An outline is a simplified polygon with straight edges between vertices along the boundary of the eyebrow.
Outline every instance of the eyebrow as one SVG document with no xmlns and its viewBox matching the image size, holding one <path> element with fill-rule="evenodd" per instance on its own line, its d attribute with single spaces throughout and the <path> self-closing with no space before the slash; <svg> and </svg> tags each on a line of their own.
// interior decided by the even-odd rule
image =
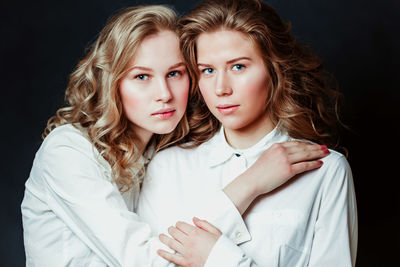
<svg viewBox="0 0 400 267">
<path fill-rule="evenodd" d="M 184 62 L 180 62 L 175 64 L 170 67 L 169 66 L 169 70 L 183 66 L 186 66 Z"/>
<path fill-rule="evenodd" d="M 129 69 L 129 72 L 136 69 L 146 71 L 150 71 L 148 72 L 154 71 L 150 68 L 141 66 L 133 66 L 133 67 Z M 185 64 L 183 62 L 179 62 L 169 67 L 168 70 L 170 70 L 178 67 L 185 66 Z"/>
<path fill-rule="evenodd" d="M 237 57 L 239 58 L 235 58 L 230 60 L 225 63 L 230 64 L 231 64 L 237 61 L 243 60 L 247 60 L 251 61 L 251 58 L 247 57 Z M 197 66 L 209 67 L 212 65 L 203 63 L 198 63 Z"/>
<path fill-rule="evenodd" d="M 139 66 L 133 66 L 133 67 L 129 69 L 129 72 L 133 70 L 137 69 L 145 71 L 152 71 L 152 69 L 150 68 Z"/>
<path fill-rule="evenodd" d="M 247 60 L 251 61 L 251 58 L 247 57 L 240 57 L 232 59 L 228 61 L 227 60 L 227 64 L 231 64 L 237 61 L 243 60 Z"/>
</svg>

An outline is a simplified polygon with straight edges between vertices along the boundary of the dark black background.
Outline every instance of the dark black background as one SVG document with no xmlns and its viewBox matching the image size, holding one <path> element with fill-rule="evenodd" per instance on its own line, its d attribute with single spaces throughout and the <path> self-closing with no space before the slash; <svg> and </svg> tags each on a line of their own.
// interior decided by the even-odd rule
<svg viewBox="0 0 400 267">
<path fill-rule="evenodd" d="M 399 134 L 395 128 L 398 123 L 400 101 L 399 86 L 400 66 L 399 62 L 400 34 L 400 1 L 394 0 L 337 0 L 333 1 L 311 0 L 273 0 L 268 2 L 286 19 L 292 21 L 293 31 L 299 40 L 310 45 L 324 61 L 327 69 L 335 75 L 346 100 L 343 120 L 353 131 L 344 133 L 342 143 L 349 151 L 348 159 L 352 167 L 356 189 L 359 213 L 359 244 L 357 266 L 395 266 L 400 252 L 399 190 L 396 183 L 399 178 Z M 1 66 L 1 117 L 1 176 L 0 197 L 1 209 L 0 230 L 0 266 L 24 266 L 25 260 L 24 255 L 20 206 L 23 197 L 24 183 L 28 176 L 34 155 L 41 142 L 40 135 L 48 118 L 63 104 L 63 96 L 69 74 L 83 54 L 85 48 L 93 41 L 109 16 L 121 8 L 137 4 L 150 3 L 172 4 L 181 15 L 197 4 L 181 0 L 145 1 L 88 1 L 27 1 L 15 1 L 1 0 L 1 39 L 0 44 Z"/>
</svg>

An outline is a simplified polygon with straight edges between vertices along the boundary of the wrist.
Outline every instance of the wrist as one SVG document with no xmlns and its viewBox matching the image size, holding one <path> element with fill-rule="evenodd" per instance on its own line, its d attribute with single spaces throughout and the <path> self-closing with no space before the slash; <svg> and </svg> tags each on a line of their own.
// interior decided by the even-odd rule
<svg viewBox="0 0 400 267">
<path fill-rule="evenodd" d="M 244 174 L 240 175 L 223 189 L 224 193 L 229 197 L 236 207 L 241 215 L 245 212 L 249 206 L 260 193 L 258 188 L 255 182 L 251 180 L 251 177 L 248 177 L 245 172 Z"/>
</svg>

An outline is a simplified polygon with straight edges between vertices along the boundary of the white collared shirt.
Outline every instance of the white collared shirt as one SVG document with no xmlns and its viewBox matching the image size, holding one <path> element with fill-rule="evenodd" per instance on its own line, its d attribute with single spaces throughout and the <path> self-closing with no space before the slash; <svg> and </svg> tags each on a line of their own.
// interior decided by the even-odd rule
<svg viewBox="0 0 400 267">
<path fill-rule="evenodd" d="M 222 235 L 213 248 L 206 263 L 208 267 L 233 266 L 295 267 L 300 266 L 346 267 L 355 265 L 357 242 L 357 215 L 354 188 L 350 168 L 344 156 L 332 150 L 330 155 L 323 159 L 324 164 L 319 169 L 305 173 L 295 178 L 277 190 L 260 198 L 249 208 L 244 217 L 250 236 L 239 230 L 233 235 Z M 169 148 L 157 154 L 150 164 L 148 170 L 139 200 L 138 214 L 152 226 L 158 233 L 163 232 L 178 219 L 190 222 L 192 216 L 210 220 L 213 224 L 213 219 L 196 213 L 207 199 L 210 192 L 221 189 L 252 165 L 263 152 L 274 143 L 292 140 L 276 128 L 249 149 L 237 150 L 228 145 L 222 129 L 209 141 L 194 149 L 184 149 L 176 147 Z M 169 198 L 159 197 L 166 192 L 170 194 Z M 222 226 L 221 231 L 226 231 Z"/>
<path fill-rule="evenodd" d="M 134 211 L 139 193 L 139 185 L 121 195 L 116 185 L 111 179 L 111 170 L 109 165 L 80 131 L 71 125 L 64 125 L 56 128 L 47 136 L 36 154 L 30 176 L 26 183 L 25 195 L 21 206 L 23 219 L 24 239 L 27 266 L 47 266 L 51 267 L 60 266 L 97 266 L 139 266 L 157 266 L 161 267 L 173 265 L 157 255 L 156 251 L 161 248 L 165 248 L 154 234 L 149 225 L 141 220 Z M 247 231 L 239 213 L 227 197 L 221 191 L 217 191 L 210 199 L 210 203 L 217 202 L 221 205 L 212 209 L 206 209 L 205 213 L 212 217 L 216 217 L 218 224 L 233 232 L 242 231 Z M 168 198 L 168 194 L 165 192 L 157 198 Z"/>
</svg>

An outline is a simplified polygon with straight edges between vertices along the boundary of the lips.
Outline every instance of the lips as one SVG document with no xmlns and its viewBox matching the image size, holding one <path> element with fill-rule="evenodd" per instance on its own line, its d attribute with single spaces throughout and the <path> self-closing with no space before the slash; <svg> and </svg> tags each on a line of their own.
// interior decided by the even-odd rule
<svg viewBox="0 0 400 267">
<path fill-rule="evenodd" d="M 166 119 L 171 118 L 174 114 L 176 110 L 173 108 L 168 108 L 164 109 L 161 109 L 151 114 L 151 115 L 162 119 Z"/>
<path fill-rule="evenodd" d="M 217 108 L 219 112 L 223 115 L 228 115 L 234 113 L 239 107 L 239 105 L 228 104 L 224 104 L 222 105 L 218 105 Z"/>
</svg>

